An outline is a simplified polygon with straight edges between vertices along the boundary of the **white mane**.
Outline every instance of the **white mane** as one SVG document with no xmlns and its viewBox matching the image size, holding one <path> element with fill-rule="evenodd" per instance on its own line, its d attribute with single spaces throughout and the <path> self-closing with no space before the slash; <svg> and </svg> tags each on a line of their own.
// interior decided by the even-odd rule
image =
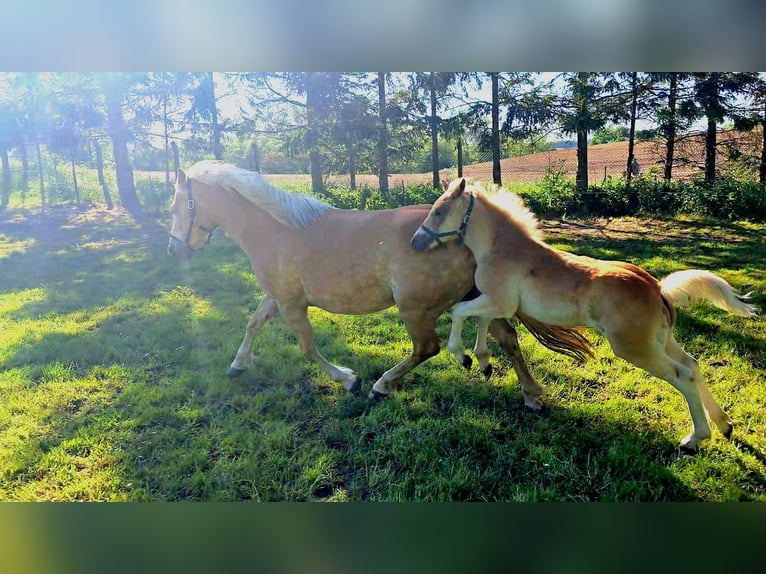
<svg viewBox="0 0 766 574">
<path fill-rule="evenodd" d="M 543 240 L 542 232 L 538 227 L 538 221 L 536 216 L 526 205 L 521 197 L 514 193 L 502 187 L 482 182 L 474 182 L 471 186 L 471 191 L 478 192 L 476 197 L 483 197 L 487 202 L 496 206 L 531 237 L 538 240 Z"/>
<path fill-rule="evenodd" d="M 209 185 L 218 185 L 230 192 L 235 192 L 255 205 L 263 209 L 283 224 L 300 229 L 312 223 L 328 211 L 335 208 L 313 197 L 296 193 L 290 193 L 268 184 L 259 173 L 246 170 L 222 161 L 212 160 L 203 160 L 192 165 L 186 172 L 187 177 Z"/>
</svg>

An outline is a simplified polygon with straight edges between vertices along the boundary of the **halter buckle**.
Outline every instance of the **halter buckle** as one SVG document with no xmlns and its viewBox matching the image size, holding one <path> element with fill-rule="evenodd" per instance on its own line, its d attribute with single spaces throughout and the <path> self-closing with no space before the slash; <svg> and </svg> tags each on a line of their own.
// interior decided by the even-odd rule
<svg viewBox="0 0 766 574">
<path fill-rule="evenodd" d="M 193 211 L 195 208 L 195 203 L 193 199 L 188 199 L 187 202 L 187 206 L 190 211 Z"/>
</svg>

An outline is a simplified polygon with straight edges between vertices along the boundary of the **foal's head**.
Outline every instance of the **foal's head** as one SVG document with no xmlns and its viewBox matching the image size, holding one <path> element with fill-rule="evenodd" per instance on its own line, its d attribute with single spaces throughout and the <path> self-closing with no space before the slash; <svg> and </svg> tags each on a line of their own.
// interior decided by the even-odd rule
<svg viewBox="0 0 766 574">
<path fill-rule="evenodd" d="M 446 240 L 456 240 L 461 244 L 464 239 L 466 229 L 472 213 L 474 202 L 474 196 L 469 192 L 465 192 L 466 186 L 466 178 L 458 178 L 447 187 L 444 183 L 445 191 L 437 200 L 432 207 L 426 219 L 413 236 L 411 240 L 411 246 L 417 251 L 422 252 L 441 244 Z"/>
<path fill-rule="evenodd" d="M 207 221 L 210 215 L 200 211 L 194 197 L 192 180 L 186 177 L 185 173 L 179 169 L 174 196 L 170 209 L 172 216 L 172 224 L 168 246 L 168 252 L 179 260 L 189 260 L 194 250 L 204 245 L 209 241 L 215 225 Z"/>
</svg>

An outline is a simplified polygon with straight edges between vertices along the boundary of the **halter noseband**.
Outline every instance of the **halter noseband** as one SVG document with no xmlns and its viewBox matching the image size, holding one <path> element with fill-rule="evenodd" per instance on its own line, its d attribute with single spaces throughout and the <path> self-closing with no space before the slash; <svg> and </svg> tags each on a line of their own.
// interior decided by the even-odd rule
<svg viewBox="0 0 766 574">
<path fill-rule="evenodd" d="M 190 247 L 189 240 L 196 222 L 196 205 L 193 198 L 191 180 L 187 178 L 186 185 L 186 190 L 188 195 L 187 206 L 190 212 L 190 217 L 188 229 L 185 238 L 182 240 L 171 233 L 171 238 L 181 241 Z M 208 233 L 207 239 L 204 245 L 206 245 L 211 241 L 212 234 L 215 229 L 208 229 L 200 225 L 196 226 L 204 232 Z"/>
<path fill-rule="evenodd" d="M 445 232 L 436 232 L 427 227 L 423 224 L 421 224 L 420 228 L 436 241 L 437 245 L 442 245 L 441 238 L 455 236 L 457 237 L 457 244 L 459 245 L 463 243 L 467 226 L 470 220 L 474 206 L 474 196 L 469 193 L 469 206 L 458 230 L 454 230 Z"/>
</svg>

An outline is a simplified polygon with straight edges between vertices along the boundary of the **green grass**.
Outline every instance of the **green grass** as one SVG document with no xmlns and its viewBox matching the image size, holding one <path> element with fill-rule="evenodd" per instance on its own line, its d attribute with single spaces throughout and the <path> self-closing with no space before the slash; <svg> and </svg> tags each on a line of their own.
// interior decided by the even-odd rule
<svg viewBox="0 0 766 574">
<path fill-rule="evenodd" d="M 376 406 L 347 393 L 301 354 L 294 335 L 277 319 L 255 339 L 259 363 L 235 381 L 224 376 L 260 296 L 245 255 L 225 237 L 217 236 L 207 249 L 182 266 L 165 253 L 167 229 L 94 210 L 59 209 L 47 214 L 16 208 L 0 220 L 0 500 L 105 500 L 109 501 L 258 500 L 382 501 L 387 500 L 621 501 L 686 500 L 721 501 L 766 500 L 766 321 L 741 319 L 702 305 L 681 312 L 676 335 L 684 347 L 699 358 L 712 392 L 737 423 L 732 442 L 715 432 L 696 457 L 681 456 L 676 443 L 690 430 L 690 417 L 682 397 L 670 386 L 615 358 L 604 341 L 591 332 L 598 356 L 583 367 L 540 346 L 522 327 L 521 344 L 533 375 L 546 386 L 546 408 L 540 415 L 524 410 L 514 371 L 493 343 L 495 375 L 487 382 L 476 369 L 465 373 L 445 351 L 406 377 L 399 392 Z M 674 221 L 625 219 L 546 225 L 549 241 L 558 247 L 600 257 L 629 260 L 660 276 L 681 268 L 703 267 L 720 274 L 741 290 L 754 290 L 757 305 L 766 307 L 765 224 L 719 223 L 689 218 Z M 409 340 L 394 310 L 352 318 L 311 310 L 317 340 L 327 359 L 353 368 L 363 377 L 365 392 L 376 378 L 410 352 Z M 444 339 L 450 328 L 445 315 L 437 328 Z"/>
</svg>

